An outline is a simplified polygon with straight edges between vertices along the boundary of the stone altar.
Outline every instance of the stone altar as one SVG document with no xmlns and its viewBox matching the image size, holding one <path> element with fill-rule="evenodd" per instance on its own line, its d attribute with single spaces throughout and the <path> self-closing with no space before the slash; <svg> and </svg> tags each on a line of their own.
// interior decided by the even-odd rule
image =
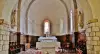
<svg viewBox="0 0 100 54">
<path fill-rule="evenodd" d="M 60 42 L 57 42 L 57 38 L 54 36 L 50 36 L 46 37 L 41 37 L 37 40 L 41 42 L 36 42 L 36 48 L 40 49 L 42 52 L 42 54 L 55 54 L 55 50 L 59 48 L 57 47 L 60 47 Z"/>
</svg>

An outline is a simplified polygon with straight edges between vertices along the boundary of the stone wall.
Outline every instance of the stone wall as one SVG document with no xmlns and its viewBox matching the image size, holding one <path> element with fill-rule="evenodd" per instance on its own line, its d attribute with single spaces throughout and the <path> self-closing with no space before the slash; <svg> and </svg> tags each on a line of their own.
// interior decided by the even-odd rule
<svg viewBox="0 0 100 54">
<path fill-rule="evenodd" d="M 87 54 L 100 54 L 100 28 L 98 24 L 100 22 L 95 22 L 97 23 L 92 23 L 87 25 L 86 34 L 87 38 L 86 36 L 87 40 Z"/>
<path fill-rule="evenodd" d="M 8 54 L 9 44 L 9 32 L 7 31 L 8 29 L 6 26 L 2 25 L 0 25 L 0 54 Z"/>
</svg>

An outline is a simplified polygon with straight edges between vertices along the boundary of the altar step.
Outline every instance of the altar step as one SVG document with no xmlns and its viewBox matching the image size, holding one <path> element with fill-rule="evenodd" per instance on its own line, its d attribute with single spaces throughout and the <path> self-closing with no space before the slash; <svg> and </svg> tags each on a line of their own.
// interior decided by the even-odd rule
<svg viewBox="0 0 100 54">
<path fill-rule="evenodd" d="M 77 54 L 74 52 L 57 52 L 59 53 L 55 53 L 58 54 Z"/>
<path fill-rule="evenodd" d="M 56 54 L 76 54 L 76 52 L 72 52 L 68 51 L 69 52 L 56 52 Z"/>
<path fill-rule="evenodd" d="M 28 50 L 20 52 L 19 54 L 37 54 L 41 54 L 41 51 L 40 50 L 28 49 Z M 75 54 L 77 53 L 70 51 L 66 51 L 68 52 L 56 52 L 56 54 Z M 37 52 L 38 52 L 39 53 L 37 53 Z"/>
<path fill-rule="evenodd" d="M 34 53 L 28 52 L 29 53 L 25 52 L 21 52 L 17 54 L 36 54 L 38 53 Z M 62 53 L 55 53 L 58 54 L 77 54 L 75 53 L 70 53 L 72 52 L 68 53 L 70 52 L 64 52 Z"/>
</svg>

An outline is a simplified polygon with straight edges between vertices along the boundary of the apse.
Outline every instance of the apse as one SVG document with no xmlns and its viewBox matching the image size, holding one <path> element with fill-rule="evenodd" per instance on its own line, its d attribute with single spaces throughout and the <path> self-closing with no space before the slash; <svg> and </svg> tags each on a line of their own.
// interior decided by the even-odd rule
<svg viewBox="0 0 100 54">
<path fill-rule="evenodd" d="M 30 7 L 28 11 L 28 33 L 30 34 L 37 35 L 38 36 L 43 34 L 43 25 L 42 27 L 43 23 L 43 20 L 47 19 L 50 20 L 51 24 L 50 23 L 51 27 L 51 35 L 63 35 L 68 33 L 68 29 L 67 25 L 68 25 L 67 19 L 68 17 L 67 13 L 66 8 L 63 3 L 59 0 L 37 0 L 33 2 Z"/>
</svg>

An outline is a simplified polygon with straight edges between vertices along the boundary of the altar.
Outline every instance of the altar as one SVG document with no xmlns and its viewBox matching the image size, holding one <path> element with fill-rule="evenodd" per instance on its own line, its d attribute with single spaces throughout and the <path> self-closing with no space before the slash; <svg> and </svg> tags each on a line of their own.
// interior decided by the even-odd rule
<svg viewBox="0 0 100 54">
<path fill-rule="evenodd" d="M 43 37 L 39 37 L 38 40 L 38 41 L 43 42 L 57 42 L 57 38 L 55 36 L 51 36 L 45 37 L 41 36 Z"/>
<path fill-rule="evenodd" d="M 55 54 L 56 48 L 57 50 L 60 46 L 60 42 L 57 42 L 57 38 L 54 36 L 50 36 L 46 37 L 41 37 L 37 40 L 40 42 L 36 42 L 36 48 L 40 49 L 41 51 L 42 49 L 42 54 Z"/>
</svg>

